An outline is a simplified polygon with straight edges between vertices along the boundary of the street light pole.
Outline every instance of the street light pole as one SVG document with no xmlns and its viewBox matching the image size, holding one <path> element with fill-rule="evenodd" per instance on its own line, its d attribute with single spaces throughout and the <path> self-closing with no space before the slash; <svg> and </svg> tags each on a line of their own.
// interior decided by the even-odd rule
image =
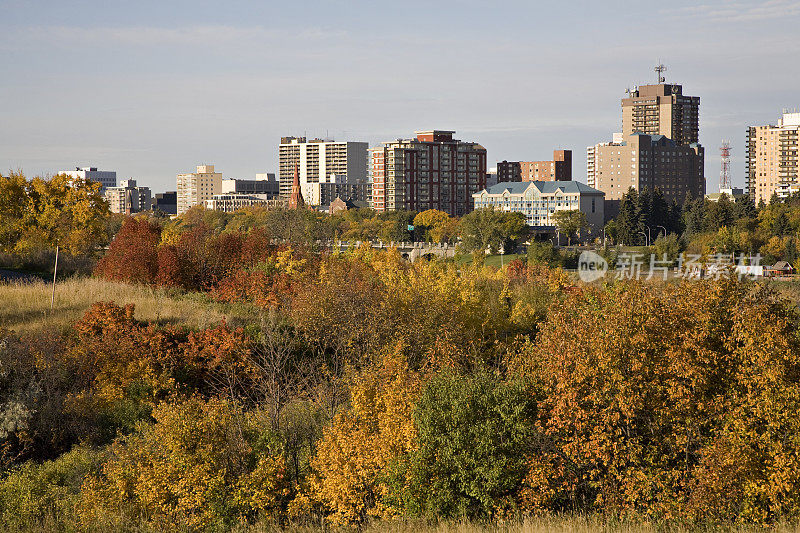
<svg viewBox="0 0 800 533">
<path fill-rule="evenodd" d="M 663 229 L 663 236 L 665 239 L 667 235 L 667 231 L 665 227 L 660 225 L 655 226 Z"/>
</svg>

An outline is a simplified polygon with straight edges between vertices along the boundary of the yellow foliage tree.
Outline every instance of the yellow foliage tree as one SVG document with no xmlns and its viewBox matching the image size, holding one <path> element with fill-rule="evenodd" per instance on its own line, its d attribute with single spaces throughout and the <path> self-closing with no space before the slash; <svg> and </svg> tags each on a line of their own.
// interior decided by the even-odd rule
<svg viewBox="0 0 800 533">
<path fill-rule="evenodd" d="M 104 465 L 100 475 L 88 477 L 83 486 L 79 512 L 87 523 L 103 523 L 109 515 L 119 515 L 135 518 L 143 517 L 157 529 L 164 530 L 181 523 L 193 531 L 211 527 L 221 527 L 236 520 L 260 517 L 279 520 L 290 494 L 284 460 L 277 443 L 263 428 L 268 424 L 255 413 L 244 413 L 234 405 L 222 400 L 203 401 L 193 397 L 185 402 L 160 404 L 154 411 L 155 424 L 140 423 L 132 435 L 117 440 L 111 447 L 112 457 Z"/>
<path fill-rule="evenodd" d="M 37 177 L 29 181 L 22 174 L 13 173 L 7 177 L 0 177 L 0 248 L 11 252 L 24 254 L 43 247 L 53 248 L 57 245 L 71 254 L 89 253 L 105 241 L 104 222 L 109 215 L 108 206 L 101 194 L 99 184 L 76 179 L 61 175 L 48 179 Z"/>
<path fill-rule="evenodd" d="M 349 408 L 336 415 L 331 426 L 325 433 L 312 460 L 313 473 L 309 496 L 330 511 L 330 521 L 339 524 L 358 522 L 370 517 L 391 517 L 395 512 L 382 502 L 388 488 L 379 478 L 392 461 L 415 448 L 416 433 L 412 418 L 413 407 L 420 391 L 420 375 L 410 370 L 400 344 L 394 350 L 387 353 L 376 367 L 357 376 L 350 387 L 351 399 Z"/>
</svg>

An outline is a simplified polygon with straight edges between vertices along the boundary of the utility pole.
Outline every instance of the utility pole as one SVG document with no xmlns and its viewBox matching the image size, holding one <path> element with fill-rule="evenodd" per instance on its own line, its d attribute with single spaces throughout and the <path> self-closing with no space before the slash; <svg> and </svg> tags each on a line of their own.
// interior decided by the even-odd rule
<svg viewBox="0 0 800 533">
<path fill-rule="evenodd" d="M 57 272 L 59 252 L 59 247 L 57 244 L 55 257 L 53 283 L 51 298 L 51 314 L 54 308 L 54 303 L 56 283 Z"/>
</svg>

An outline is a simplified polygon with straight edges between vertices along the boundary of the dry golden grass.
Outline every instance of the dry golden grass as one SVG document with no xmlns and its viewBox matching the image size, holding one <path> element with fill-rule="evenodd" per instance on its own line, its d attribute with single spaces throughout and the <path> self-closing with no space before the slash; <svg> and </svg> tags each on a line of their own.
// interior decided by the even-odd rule
<svg viewBox="0 0 800 533">
<path fill-rule="evenodd" d="M 200 293 L 181 294 L 175 291 L 111 282 L 95 278 L 73 278 L 57 283 L 54 310 L 50 312 L 52 285 L 42 281 L 0 283 L 0 327 L 23 333 L 45 328 L 63 329 L 69 327 L 82 316 L 94 302 L 114 302 L 119 305 L 134 304 L 137 319 L 155 321 L 164 324 L 178 324 L 199 328 L 218 324 L 224 319 L 233 326 L 243 326 L 257 317 L 259 312 L 254 308 L 246 305 L 225 305 L 213 302 Z"/>
<path fill-rule="evenodd" d="M 768 528 L 748 525 L 713 525 L 709 524 L 690 526 L 677 523 L 660 523 L 634 520 L 628 521 L 609 520 L 599 516 L 569 516 L 547 515 L 546 516 L 510 521 L 503 523 L 481 524 L 470 522 L 452 522 L 430 523 L 423 521 L 381 521 L 358 528 L 326 528 L 310 526 L 290 527 L 283 528 L 260 524 L 254 526 L 234 527 L 232 531 L 238 533 L 310 533 L 320 531 L 327 531 L 333 533 L 517 533 L 609 533 L 613 532 L 630 533 L 681 533 L 722 531 L 734 533 L 752 533 L 768 531 L 775 533 L 787 533 L 800 531 L 796 525 L 779 525 Z"/>
</svg>

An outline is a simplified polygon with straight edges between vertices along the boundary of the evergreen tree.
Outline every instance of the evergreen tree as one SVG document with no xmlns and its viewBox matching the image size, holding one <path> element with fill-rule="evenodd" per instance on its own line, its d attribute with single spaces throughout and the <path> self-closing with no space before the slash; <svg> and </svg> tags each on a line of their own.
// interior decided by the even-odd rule
<svg viewBox="0 0 800 533">
<path fill-rule="evenodd" d="M 736 219 L 747 218 L 755 218 L 757 215 L 757 211 L 754 202 L 748 195 L 737 197 L 734 201 L 734 207 L 733 211 Z"/>
<path fill-rule="evenodd" d="M 641 216 L 639 196 L 635 189 L 631 188 L 623 196 L 620 202 L 620 211 L 616 220 L 618 243 L 627 244 L 631 244 L 637 239 L 637 235 L 640 230 L 641 222 Z"/>
<path fill-rule="evenodd" d="M 773 234 L 776 236 L 781 236 L 789 234 L 791 230 L 790 224 L 788 218 L 786 214 L 782 212 L 778 216 L 775 221 L 773 228 Z"/>
<path fill-rule="evenodd" d="M 702 198 L 693 199 L 690 195 L 687 195 L 682 211 L 682 219 L 686 235 L 693 235 L 703 232 L 703 222 L 705 210 L 705 200 Z"/>
</svg>

